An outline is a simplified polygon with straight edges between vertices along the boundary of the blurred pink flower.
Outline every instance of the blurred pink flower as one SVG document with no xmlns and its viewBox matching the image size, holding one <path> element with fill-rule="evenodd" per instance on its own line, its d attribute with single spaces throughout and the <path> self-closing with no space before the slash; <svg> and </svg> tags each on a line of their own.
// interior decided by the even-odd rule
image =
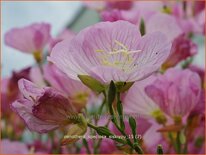
<svg viewBox="0 0 206 155">
<path fill-rule="evenodd" d="M 86 1 L 84 2 L 83 2 L 85 6 L 91 9 L 98 10 L 96 11 L 109 10 L 115 9 L 122 10 L 128 10 L 132 8 L 134 3 L 135 2 L 129 1 L 91 1 L 93 2 L 89 1 L 88 2 Z"/>
<path fill-rule="evenodd" d="M 167 114 L 173 118 L 174 117 L 181 117 L 188 116 L 188 115 L 194 108 L 197 104 L 199 100 L 201 91 L 201 84 L 199 76 L 195 73 L 188 70 L 172 69 L 168 69 L 165 73 L 164 75 L 159 75 L 157 79 L 150 85 L 145 88 L 147 95 L 152 98 L 155 102 L 161 109 L 163 111 Z"/>
<path fill-rule="evenodd" d="M 198 53 L 196 52 L 198 51 L 197 46 L 196 44 L 192 42 L 192 40 L 185 36 L 187 35 L 183 34 L 182 34 L 174 40 L 172 45 L 171 52 L 170 56 L 169 57 L 163 65 L 163 69 L 164 67 L 165 69 L 171 67 L 176 66 L 180 61 L 185 60 L 189 57 L 193 56 Z"/>
<path fill-rule="evenodd" d="M 170 41 L 174 41 L 177 37 L 183 33 L 183 32 L 179 26 L 176 20 L 173 16 L 166 14 L 161 13 L 157 13 L 153 15 L 145 22 L 146 28 L 146 33 L 150 33 L 154 32 L 159 31 L 165 34 L 165 35 Z"/>
<path fill-rule="evenodd" d="M 71 116 L 75 116 L 76 113 L 69 101 L 69 100 L 60 94 L 60 93 L 53 89 L 48 87 L 42 88 L 37 87 L 36 85 L 29 81 L 24 79 L 22 79 L 18 82 L 19 84 L 19 88 L 21 92 L 24 96 L 26 98 L 17 100 L 16 101 L 12 103 L 12 107 L 19 115 L 24 121 L 28 127 L 31 131 L 35 131 L 40 133 L 44 133 L 57 128 L 63 126 L 70 124 L 71 124 L 72 121 L 67 117 Z"/>
<path fill-rule="evenodd" d="M 124 10 L 128 10 L 132 8 L 134 2 L 130 1 L 110 1 L 106 2 L 106 8 L 109 9 L 115 9 Z"/>
<path fill-rule="evenodd" d="M 120 11 L 115 9 L 113 10 L 106 10 L 101 12 L 100 15 L 102 21 L 108 21 L 112 22 L 120 20 L 123 20 L 123 18 Z"/>
<path fill-rule="evenodd" d="M 154 72 L 158 70 L 161 65 L 167 58 L 171 47 L 165 35 L 160 32 L 155 32 L 141 37 L 139 30 L 136 26 L 125 21 L 118 21 L 113 23 L 109 22 L 101 22 L 87 28 L 82 31 L 70 41 L 65 40 L 56 45 L 53 49 L 51 55 L 48 60 L 54 63 L 56 66 L 70 77 L 79 80 L 77 75 L 89 75 L 105 83 L 109 83 L 111 80 L 116 81 L 122 81 L 126 82 L 131 81 L 135 81 L 143 79 L 150 75 Z"/>
<path fill-rule="evenodd" d="M 75 80 L 74 80 L 70 78 L 55 66 L 51 64 L 49 64 L 45 66 L 44 71 L 44 76 L 47 81 L 51 84 L 51 86 L 60 91 L 65 95 L 65 97 L 69 98 L 72 103 L 78 111 L 85 107 L 94 94 L 92 94 L 91 90 L 79 81 Z"/>
<path fill-rule="evenodd" d="M 16 141 L 11 141 L 7 139 L 3 139 L 1 142 L 1 154 L 28 154 L 30 153 L 28 148 L 26 144 L 22 142 Z"/>
<path fill-rule="evenodd" d="M 37 23 L 21 28 L 15 28 L 11 30 L 5 34 L 5 43 L 9 46 L 18 50 L 25 53 L 29 53 L 42 52 L 43 49 L 48 42 L 50 38 L 50 25 L 45 23 Z"/>
<path fill-rule="evenodd" d="M 157 145 L 161 144 L 163 148 L 164 152 L 175 153 L 173 148 L 171 149 L 168 144 L 167 141 L 161 132 L 157 132 L 157 130 L 161 128 L 162 126 L 154 122 L 153 121 L 151 127 L 147 130 L 143 136 L 143 140 L 145 148 L 145 149 L 147 152 L 145 153 L 151 153 L 155 154 L 156 152 Z"/>
<path fill-rule="evenodd" d="M 62 31 L 56 38 L 52 38 L 50 41 L 49 46 L 49 52 L 51 52 L 53 47 L 58 43 L 62 41 L 63 40 L 68 39 L 72 39 L 75 35 L 75 33 L 68 29 L 66 29 Z"/>
<path fill-rule="evenodd" d="M 203 5 L 205 5 L 204 1 L 203 3 L 194 1 L 189 1 L 187 2 L 183 2 L 175 3 L 171 6 L 172 10 L 172 13 L 176 19 L 178 23 L 182 29 L 186 34 L 193 33 L 198 33 L 202 34 L 204 31 L 203 25 L 205 28 L 205 13 L 202 12 L 205 12 L 204 6 L 200 6 Z"/>
<path fill-rule="evenodd" d="M 13 71 L 11 77 L 5 78 L 1 80 L 2 85 L 1 86 L 1 104 L 3 116 L 8 117 L 10 116 L 11 112 L 10 108 L 10 104 L 19 97 L 20 93 L 19 95 L 18 85 L 17 83 L 19 79 L 23 78 L 27 79 L 31 79 L 29 77 L 30 67 L 28 68 L 23 69 L 20 71 Z"/>
<path fill-rule="evenodd" d="M 204 83 L 205 79 L 205 71 L 204 67 L 201 67 L 196 65 L 190 64 L 192 65 L 189 65 L 188 69 L 190 69 L 192 71 L 197 73 L 197 75 L 198 73 L 200 77 L 203 85 L 204 85 L 205 81 Z"/>
<path fill-rule="evenodd" d="M 125 114 L 135 114 L 140 116 L 138 117 L 148 118 L 152 118 L 152 116 L 153 112 L 159 110 L 159 108 L 157 104 L 150 98 L 149 98 L 145 92 L 145 87 L 153 83 L 156 78 L 153 75 L 149 77 L 148 78 L 141 81 L 139 81 L 133 84 L 133 85 L 123 96 L 122 100 Z"/>
</svg>

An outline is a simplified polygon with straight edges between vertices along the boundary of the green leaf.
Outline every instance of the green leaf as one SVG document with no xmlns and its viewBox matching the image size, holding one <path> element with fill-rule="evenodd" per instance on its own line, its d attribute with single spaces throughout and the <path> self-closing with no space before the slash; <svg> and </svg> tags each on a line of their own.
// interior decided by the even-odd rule
<svg viewBox="0 0 206 155">
<path fill-rule="evenodd" d="M 125 125 L 123 119 L 123 107 L 121 101 L 118 101 L 117 106 L 118 116 L 119 114 L 120 126 L 123 131 L 124 131 L 125 127 Z"/>
<path fill-rule="evenodd" d="M 143 150 L 142 149 L 139 145 L 138 143 L 134 143 L 133 145 L 135 150 L 138 154 L 144 154 Z"/>
<path fill-rule="evenodd" d="M 113 135 L 113 133 L 111 133 L 111 131 L 107 128 L 103 126 L 100 126 L 96 128 L 97 133 L 102 136 L 106 136 L 108 139 L 108 137 Z"/>
<path fill-rule="evenodd" d="M 186 142 L 186 138 L 183 132 L 180 132 L 180 142 L 181 144 L 185 144 Z"/>
<path fill-rule="evenodd" d="M 81 81 L 81 82 L 91 89 L 92 90 L 99 93 L 103 92 L 105 90 L 105 86 L 99 81 L 88 75 L 78 75 L 78 77 Z"/>
<path fill-rule="evenodd" d="M 133 117 L 129 117 L 129 123 L 132 130 L 132 131 L 134 138 L 134 140 L 137 144 L 136 133 L 136 122 L 134 118 Z"/>
<path fill-rule="evenodd" d="M 113 117 L 112 116 L 112 121 L 114 121 L 114 113 L 112 104 L 113 104 L 115 97 L 116 93 L 116 89 L 115 85 L 113 81 L 111 81 L 109 86 L 108 95 L 108 105 L 110 113 Z"/>
<path fill-rule="evenodd" d="M 142 36 L 145 35 L 146 31 L 145 33 L 145 24 L 143 19 L 141 19 L 140 26 L 139 30 L 140 28 L 140 32 Z"/>
<path fill-rule="evenodd" d="M 163 154 L 163 150 L 162 145 L 158 145 L 157 148 L 157 154 Z"/>
<path fill-rule="evenodd" d="M 111 81 L 109 86 L 108 95 L 108 103 L 112 105 L 113 102 L 115 98 L 116 93 L 116 89 L 115 85 L 113 81 Z"/>
</svg>

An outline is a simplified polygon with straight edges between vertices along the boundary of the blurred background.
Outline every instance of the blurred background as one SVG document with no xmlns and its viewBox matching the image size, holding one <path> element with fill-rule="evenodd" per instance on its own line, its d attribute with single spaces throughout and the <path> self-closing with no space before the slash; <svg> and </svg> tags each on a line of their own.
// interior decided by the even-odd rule
<svg viewBox="0 0 206 155">
<path fill-rule="evenodd" d="M 87 9 L 82 2 L 78 1 L 74 2 L 73 0 L 69 2 L 2 2 L 2 32 L 1 36 L 2 46 L 2 60 L 1 64 L 2 70 L 2 76 L 4 77 L 9 76 L 12 72 L 14 70 L 18 71 L 26 66 L 30 65 L 34 63 L 33 57 L 31 55 L 18 52 L 16 50 L 5 45 L 4 40 L 4 34 L 9 30 L 15 27 L 19 27 L 26 26 L 34 22 L 46 22 L 51 24 L 52 28 L 51 32 L 53 36 L 57 35 L 60 31 L 66 27 L 68 27 L 72 30 L 76 32 L 89 25 L 91 25 L 99 21 L 99 16 L 96 11 L 91 9 Z M 203 36 L 197 36 L 195 39 L 199 46 L 199 51 L 198 56 L 195 57 L 194 63 L 199 65 L 204 66 L 205 62 L 205 46 Z"/>
</svg>

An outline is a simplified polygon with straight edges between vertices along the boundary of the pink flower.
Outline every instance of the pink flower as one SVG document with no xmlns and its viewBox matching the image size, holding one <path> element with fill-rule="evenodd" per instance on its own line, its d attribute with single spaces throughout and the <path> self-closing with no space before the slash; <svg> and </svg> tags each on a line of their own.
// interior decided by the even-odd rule
<svg viewBox="0 0 206 155">
<path fill-rule="evenodd" d="M 50 41 L 49 48 L 49 52 L 51 52 L 52 48 L 59 42 L 66 39 L 72 39 L 75 35 L 75 33 L 70 30 L 66 29 L 62 31 L 56 38 L 52 38 Z"/>
<path fill-rule="evenodd" d="M 145 87 L 151 84 L 156 80 L 155 76 L 150 76 L 150 77 L 141 81 L 134 83 L 132 87 L 124 95 L 122 100 L 125 114 L 135 114 L 141 116 L 139 117 L 147 118 L 151 118 L 153 114 L 153 112 L 158 111 L 159 109 L 158 105 L 150 98 L 149 98 L 145 92 Z"/>
<path fill-rule="evenodd" d="M 158 70 L 161 65 L 166 59 L 169 54 L 170 48 L 170 44 L 165 36 L 160 32 L 155 32 L 141 37 L 139 30 L 136 26 L 125 21 L 118 21 L 113 23 L 109 22 L 101 22 L 87 28 L 82 31 L 70 41 L 65 40 L 61 42 L 54 47 L 50 57 L 49 56 L 49 61 L 53 62 L 56 66 L 70 77 L 74 79 L 79 80 L 77 75 L 89 75 L 105 83 L 109 83 L 111 80 L 116 81 L 124 81 L 122 82 L 135 81 L 140 80 L 150 75 L 154 72 Z"/>
<path fill-rule="evenodd" d="M 161 13 L 157 13 L 153 15 L 146 21 L 145 26 L 146 24 L 146 33 L 150 33 L 154 32 L 159 31 L 165 34 L 170 41 L 174 41 L 177 37 L 183 33 L 183 32 L 179 26 L 176 20 L 173 16 L 166 14 Z"/>
<path fill-rule="evenodd" d="M 120 20 L 124 19 L 123 18 L 120 11 L 115 9 L 114 10 L 110 10 L 102 11 L 100 15 L 102 20 L 104 21 L 108 21 L 112 22 Z"/>
<path fill-rule="evenodd" d="M 109 9 L 114 9 L 127 10 L 131 9 L 133 5 L 133 2 L 131 1 L 110 1 L 106 2 L 106 7 Z"/>
<path fill-rule="evenodd" d="M 205 71 L 204 67 L 202 67 L 191 64 L 188 68 L 189 69 L 192 71 L 197 73 L 200 77 L 203 84 L 204 86 L 205 76 Z"/>
<path fill-rule="evenodd" d="M 151 126 L 146 132 L 143 136 L 143 141 L 145 145 L 145 149 L 147 150 L 147 153 L 151 153 L 155 154 L 156 152 L 157 145 L 161 144 L 163 147 L 164 152 L 175 153 L 172 147 L 172 151 L 170 146 L 169 148 L 169 145 L 168 145 L 166 137 L 160 132 L 157 132 L 158 129 L 162 128 L 162 126 L 154 122 L 153 121 Z"/>
<path fill-rule="evenodd" d="M 65 95 L 65 97 L 69 98 L 77 110 L 81 110 L 82 108 L 86 106 L 87 102 L 88 103 L 92 96 L 90 89 L 83 84 L 79 81 L 74 80 L 70 78 L 55 66 L 53 65 L 46 65 L 44 69 L 44 76 L 47 81 L 51 84 L 51 86 L 60 91 Z"/>
<path fill-rule="evenodd" d="M 172 45 L 171 52 L 170 56 L 169 57 L 163 65 L 163 68 L 167 68 L 172 67 L 177 65 L 180 61 L 185 60 L 189 57 L 194 56 L 196 53 L 197 55 L 197 45 L 194 43 L 188 38 L 187 38 L 185 34 L 183 34 L 181 35 L 174 40 Z"/>
<path fill-rule="evenodd" d="M 168 69 L 164 75 L 159 75 L 157 79 L 150 85 L 145 88 L 147 95 L 153 99 L 154 101 L 161 109 L 163 111 L 167 114 L 172 117 L 177 117 L 175 116 L 181 117 L 188 116 L 188 115 L 197 104 L 199 100 L 201 91 L 201 84 L 199 76 L 195 73 L 188 70 L 172 69 Z"/>
<path fill-rule="evenodd" d="M 15 71 L 14 70 L 11 77 L 2 79 L 1 82 L 2 83 L 1 86 L 1 103 L 3 116 L 7 117 L 7 118 L 12 115 L 11 114 L 10 104 L 19 97 L 18 83 L 17 85 L 18 80 L 22 78 L 29 79 L 29 76 L 30 68 L 26 68 L 22 70 L 17 72 Z"/>
<path fill-rule="evenodd" d="M 5 43 L 9 46 L 18 50 L 25 53 L 29 53 L 42 52 L 43 49 L 48 42 L 50 38 L 50 25 L 45 23 L 37 23 L 21 28 L 15 28 L 11 30 L 5 34 Z"/>
<path fill-rule="evenodd" d="M 74 116 L 77 114 L 68 100 L 68 99 L 63 96 L 58 92 L 51 88 L 46 87 L 44 88 L 40 88 L 31 82 L 24 79 L 19 80 L 19 88 L 21 92 L 24 96 L 26 98 L 17 100 L 16 101 L 12 103 L 12 107 L 19 115 L 24 121 L 28 127 L 31 131 L 35 131 L 40 133 L 44 133 L 57 128 L 63 126 L 73 123 L 72 119 L 69 119 L 70 116 Z"/>
<path fill-rule="evenodd" d="M 1 154 L 28 154 L 30 153 L 28 148 L 27 145 L 21 142 L 15 141 L 11 141 L 7 139 L 3 139 L 1 142 Z"/>
<path fill-rule="evenodd" d="M 186 34 L 193 33 L 198 33 L 202 34 L 204 32 L 205 18 L 204 1 L 203 3 L 199 2 L 178 2 L 180 3 L 175 3 L 171 6 L 172 8 L 172 13 L 176 18 L 177 21 L 179 25 Z"/>
</svg>

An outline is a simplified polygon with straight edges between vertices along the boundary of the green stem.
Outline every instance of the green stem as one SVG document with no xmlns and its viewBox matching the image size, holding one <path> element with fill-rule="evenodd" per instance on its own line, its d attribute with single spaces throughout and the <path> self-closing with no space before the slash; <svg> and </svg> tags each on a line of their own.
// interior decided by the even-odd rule
<svg viewBox="0 0 206 155">
<path fill-rule="evenodd" d="M 82 141 L 86 149 L 88 154 L 91 154 L 91 152 L 89 148 L 88 144 L 85 138 L 83 138 Z"/>
<path fill-rule="evenodd" d="M 181 152 L 181 147 L 180 136 L 180 132 L 177 132 L 176 143 L 176 152 L 180 154 Z"/>
</svg>

